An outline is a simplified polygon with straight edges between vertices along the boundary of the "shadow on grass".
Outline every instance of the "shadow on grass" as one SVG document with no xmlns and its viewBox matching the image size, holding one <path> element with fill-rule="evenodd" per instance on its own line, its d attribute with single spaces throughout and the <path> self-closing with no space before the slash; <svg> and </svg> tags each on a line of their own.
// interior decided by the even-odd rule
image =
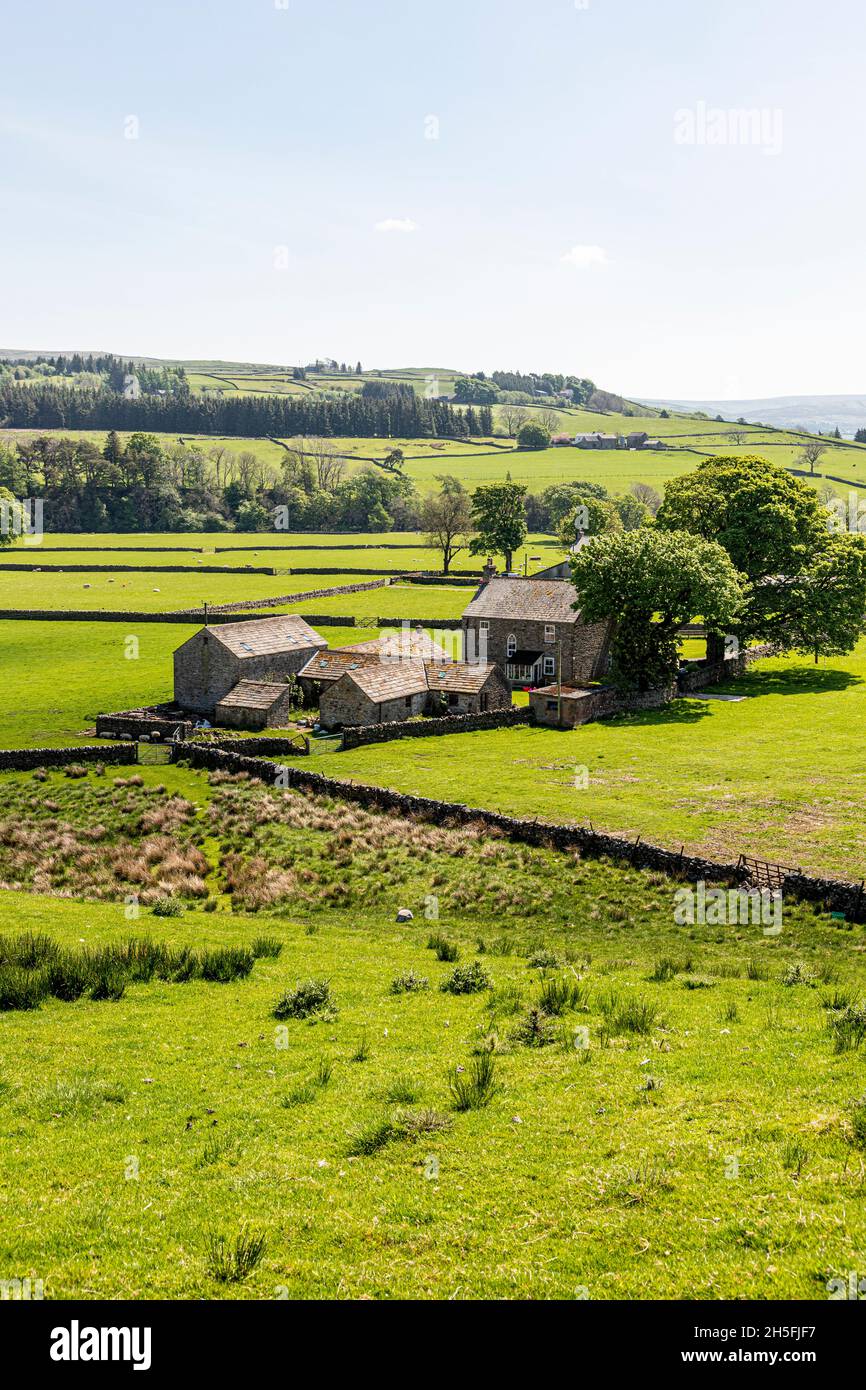
<svg viewBox="0 0 866 1390">
<path fill-rule="evenodd" d="M 839 692 L 863 683 L 863 679 L 849 671 L 797 665 L 784 670 L 761 670 L 748 672 L 736 681 L 728 682 L 712 689 L 723 693 L 740 693 L 755 697 L 763 695 L 794 695 L 832 693 Z"/>
</svg>

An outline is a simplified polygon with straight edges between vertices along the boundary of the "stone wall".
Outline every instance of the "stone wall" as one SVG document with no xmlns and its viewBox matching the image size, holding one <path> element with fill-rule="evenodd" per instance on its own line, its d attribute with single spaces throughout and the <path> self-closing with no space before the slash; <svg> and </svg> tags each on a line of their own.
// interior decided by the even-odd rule
<svg viewBox="0 0 866 1390">
<path fill-rule="evenodd" d="M 697 661 L 683 662 L 677 676 L 678 690 L 682 693 L 698 691 L 707 686 L 720 683 L 741 676 L 755 662 L 778 654 L 775 645 L 767 643 L 759 646 L 746 648 L 737 655 L 717 662 Z"/>
<path fill-rule="evenodd" d="M 207 749 L 218 749 L 229 753 L 261 757 L 305 756 L 307 750 L 299 745 L 297 736 L 293 739 L 286 736 L 252 736 L 248 738 L 234 738 L 217 732 L 213 734 L 204 734 L 195 736 L 192 746 Z M 304 735 L 304 742 L 309 743 L 308 739 Z"/>
<path fill-rule="evenodd" d="M 179 728 L 180 736 L 187 739 L 193 731 L 194 723 L 182 714 L 173 715 L 153 707 L 98 715 L 96 722 L 96 737 L 111 738 L 137 739 L 145 735 L 152 739 L 155 734 L 161 739 L 171 739 Z"/>
<path fill-rule="evenodd" d="M 0 771 L 24 770 L 72 765 L 80 763 L 130 764 L 137 762 L 137 745 L 132 743 L 102 746 L 88 745 L 71 748 L 0 750 Z"/>
<path fill-rule="evenodd" d="M 641 868 L 664 872 L 682 881 L 739 884 L 746 882 L 739 864 L 724 864 L 656 846 L 639 838 L 635 841 L 594 831 L 591 827 L 559 825 L 532 819 L 522 819 L 479 808 L 409 795 L 370 785 L 349 783 L 298 767 L 286 767 L 280 771 L 282 784 L 300 791 L 343 799 L 368 807 L 441 824 L 479 825 L 494 829 L 514 840 L 554 850 L 577 851 L 587 856 L 605 857 Z M 278 771 L 277 764 L 261 758 L 251 758 L 189 743 L 172 745 L 172 761 L 189 760 L 193 767 L 244 772 L 273 786 Z M 857 885 L 792 874 L 785 881 L 782 892 L 793 898 L 804 897 L 838 911 L 831 903 L 844 899 L 851 904 L 852 920 L 864 921 L 864 895 Z"/>
<path fill-rule="evenodd" d="M 427 718 L 420 721 L 407 721 L 373 724 L 362 727 L 343 729 L 343 749 L 349 749 L 372 743 L 380 743 L 406 737 L 419 738 L 508 727 L 532 722 L 532 716 L 528 707 L 477 713 Z"/>
</svg>

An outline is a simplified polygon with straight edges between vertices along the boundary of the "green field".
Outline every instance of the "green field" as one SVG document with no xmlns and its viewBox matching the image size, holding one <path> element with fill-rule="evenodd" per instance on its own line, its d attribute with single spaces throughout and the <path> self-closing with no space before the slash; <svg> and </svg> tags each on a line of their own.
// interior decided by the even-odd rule
<svg viewBox="0 0 866 1390">
<path fill-rule="evenodd" d="M 0 939 L 31 929 L 80 954 L 137 937 L 171 948 L 245 947 L 267 935 L 281 951 L 230 983 L 129 980 L 120 999 L 44 1000 L 36 1011 L 0 1011 L 0 1135 L 0 1276 L 43 1280 L 45 1298 L 513 1298 L 611 1299 L 826 1298 L 828 1281 L 858 1267 L 863 1244 L 862 1159 L 866 1121 L 860 1048 L 841 1051 L 843 1006 L 866 992 L 860 937 L 806 908 L 786 908 L 782 934 L 767 938 L 760 926 L 684 928 L 673 923 L 673 883 L 663 877 L 364 812 L 174 768 L 139 769 L 142 785 L 116 786 L 114 770 L 84 778 L 0 776 L 0 876 L 43 891 L 0 891 Z M 45 895 L 45 889 L 100 892 L 110 861 L 135 874 L 145 850 L 143 823 L 172 824 L 175 849 L 150 835 L 151 883 L 171 862 L 207 857 L 203 888 L 218 910 L 162 920 L 146 908 L 132 921 L 119 901 L 76 901 Z M 279 1023 L 272 1012 L 282 995 L 305 979 L 328 980 L 335 1011 Z M 440 990 L 456 968 L 426 948 L 432 929 L 459 949 L 458 967 L 477 959 L 492 989 L 459 996 Z M 241 1233 L 264 1242 L 258 1262 L 237 1282 L 222 1282 L 218 1253 Z M 463 1111 L 456 1095 L 492 1057 L 493 1089 L 485 1104 Z M 407 971 L 430 988 L 391 992 Z M 397 926 L 395 909 L 411 906 L 416 920 Z M 48 864 L 39 849 L 47 839 L 59 845 Z M 103 829 L 97 841 L 85 837 L 98 816 Z"/>
<path fill-rule="evenodd" d="M 712 690 L 745 695 L 743 702 L 693 699 L 676 701 L 664 710 L 608 719 L 571 731 L 525 728 L 456 735 L 440 740 L 408 740 L 364 747 L 322 758 L 321 769 L 341 777 L 557 822 L 592 823 L 599 829 L 620 831 L 678 849 L 679 844 L 729 863 L 742 852 L 834 877 L 860 879 L 866 862 L 866 767 L 857 753 L 859 730 L 866 726 L 866 644 L 864 640 L 849 658 L 822 659 L 817 666 L 803 658 L 781 658 L 760 662 L 741 680 Z M 575 787 L 577 768 L 588 768 L 588 786 Z"/>
</svg>

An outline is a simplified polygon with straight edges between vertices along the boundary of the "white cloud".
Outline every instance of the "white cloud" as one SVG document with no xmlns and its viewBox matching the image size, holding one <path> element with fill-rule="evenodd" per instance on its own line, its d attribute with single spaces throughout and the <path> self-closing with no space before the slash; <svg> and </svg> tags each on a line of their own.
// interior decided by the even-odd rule
<svg viewBox="0 0 866 1390">
<path fill-rule="evenodd" d="M 596 245 L 576 245 L 560 258 L 562 262 L 573 266 L 579 269 L 585 269 L 595 266 L 608 264 L 607 252 L 601 247 Z"/>
<path fill-rule="evenodd" d="M 409 218 L 390 218 L 382 220 L 376 224 L 376 230 L 382 232 L 390 232 L 409 233 L 414 232 L 419 229 L 417 223 Z"/>
</svg>

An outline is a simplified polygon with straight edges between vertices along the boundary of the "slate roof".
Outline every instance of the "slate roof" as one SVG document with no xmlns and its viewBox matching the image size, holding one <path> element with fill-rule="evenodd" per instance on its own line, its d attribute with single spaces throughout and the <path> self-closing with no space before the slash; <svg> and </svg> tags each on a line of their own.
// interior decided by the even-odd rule
<svg viewBox="0 0 866 1390">
<path fill-rule="evenodd" d="M 575 589 L 569 580 L 547 580 L 499 577 L 490 580 L 480 589 L 464 611 L 463 618 L 504 619 L 575 624 L 579 619 L 579 614 L 571 606 L 576 597 Z"/>
<path fill-rule="evenodd" d="M 247 657 L 275 655 L 286 651 L 321 648 L 328 646 L 326 640 L 313 630 L 299 615 L 285 615 L 212 626 L 207 629 L 209 636 L 221 643 L 236 656 L 242 659 Z"/>
<path fill-rule="evenodd" d="M 380 664 L 380 657 L 377 652 L 368 650 L 358 651 L 351 649 L 336 649 L 332 651 L 325 651 L 315 654 L 298 673 L 299 677 L 319 681 L 330 685 L 348 671 L 372 664 Z"/>
<path fill-rule="evenodd" d="M 414 629 L 408 633 L 404 630 L 334 650 L 355 653 L 372 653 L 378 656 L 384 651 L 389 655 L 398 656 L 404 655 L 424 659 L 449 661 L 450 653 L 434 640 L 422 629 Z"/>
<path fill-rule="evenodd" d="M 498 668 L 492 663 L 442 662 L 429 661 L 424 663 L 427 675 L 428 686 L 431 691 L 442 690 L 472 694 L 481 691 L 491 675 Z"/>
<path fill-rule="evenodd" d="M 286 695 L 288 688 L 287 683 L 269 682 L 261 682 L 245 680 L 235 685 L 230 691 L 217 702 L 217 707 L 228 705 L 236 708 L 269 710 L 281 697 Z"/>
<path fill-rule="evenodd" d="M 426 693 L 428 688 L 426 670 L 423 662 L 419 660 L 410 660 L 383 662 L 377 660 L 354 670 L 347 670 L 341 679 L 352 682 L 374 703 L 382 703 L 420 693 Z"/>
</svg>

